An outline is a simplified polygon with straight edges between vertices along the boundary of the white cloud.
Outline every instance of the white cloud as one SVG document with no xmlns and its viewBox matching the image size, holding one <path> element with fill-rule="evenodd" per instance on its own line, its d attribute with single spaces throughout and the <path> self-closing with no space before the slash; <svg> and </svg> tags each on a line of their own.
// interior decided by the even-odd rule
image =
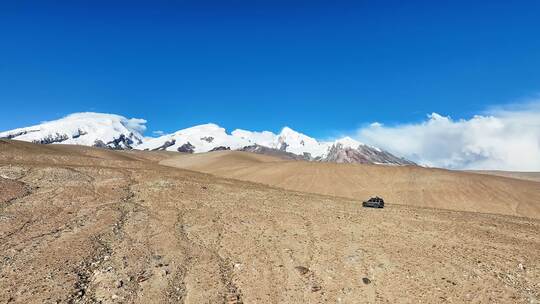
<svg viewBox="0 0 540 304">
<path fill-rule="evenodd" d="M 144 119 L 135 118 L 131 118 L 126 120 L 126 126 L 129 128 L 136 130 L 142 134 L 146 129 L 146 125 L 147 121 Z"/>
<path fill-rule="evenodd" d="M 161 130 L 156 130 L 158 131 L 154 131 L 151 133 L 155 136 L 162 136 L 166 133 L 165 132 Z"/>
<path fill-rule="evenodd" d="M 503 108 L 492 108 L 481 115 L 477 115 L 469 119 L 454 120 L 449 117 L 433 113 L 423 122 L 393 126 L 385 126 L 379 123 L 374 123 L 358 130 L 358 138 L 365 142 L 385 149 L 391 152 L 428 166 L 462 169 L 490 169 L 524 171 L 540 171 L 540 102 L 532 102 Z"/>
</svg>

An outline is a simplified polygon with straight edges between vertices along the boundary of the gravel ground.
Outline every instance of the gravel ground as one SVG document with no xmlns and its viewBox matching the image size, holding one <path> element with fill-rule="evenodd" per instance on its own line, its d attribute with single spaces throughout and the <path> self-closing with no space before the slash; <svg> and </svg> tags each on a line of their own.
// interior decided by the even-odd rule
<svg viewBox="0 0 540 304">
<path fill-rule="evenodd" d="M 291 191 L 162 166 L 157 163 L 171 155 L 139 152 L 119 152 L 77 147 L 47 147 L 11 141 L 0 141 L 0 171 L 2 188 L 0 203 L 0 303 L 537 303 L 540 298 L 540 221 L 533 218 L 460 211 L 454 211 L 390 204 L 382 210 L 362 208 L 356 200 Z"/>
</svg>

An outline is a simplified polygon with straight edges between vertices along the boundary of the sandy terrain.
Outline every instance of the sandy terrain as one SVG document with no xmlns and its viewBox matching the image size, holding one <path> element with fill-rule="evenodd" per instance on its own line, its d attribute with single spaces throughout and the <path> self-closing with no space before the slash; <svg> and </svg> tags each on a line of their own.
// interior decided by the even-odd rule
<svg viewBox="0 0 540 304">
<path fill-rule="evenodd" d="M 507 177 L 526 180 L 535 181 L 540 182 L 540 172 L 520 172 L 508 171 L 486 170 L 478 170 L 474 171 L 468 171 L 470 172 L 499 176 Z"/>
<path fill-rule="evenodd" d="M 356 200 L 291 191 L 158 165 L 172 156 L 167 153 L 109 151 L 82 147 L 42 146 L 11 141 L 0 141 L 0 174 L 2 181 L 0 208 L 0 303 L 421 303 L 536 303 L 540 297 L 540 220 L 515 216 L 444 210 L 392 204 L 381 210 L 361 208 Z M 514 196 L 522 195 L 517 183 Z M 503 186 L 507 179 L 495 177 Z"/>
<path fill-rule="evenodd" d="M 540 218 L 540 183 L 464 172 L 408 166 L 397 167 L 393 166 L 323 163 L 299 161 L 287 161 L 277 158 L 234 151 L 225 151 L 202 154 L 179 155 L 163 160 L 161 164 L 214 174 L 220 176 L 266 184 L 292 190 L 364 200 L 371 196 L 380 195 L 389 203 L 464 211 L 483 212 Z"/>
</svg>

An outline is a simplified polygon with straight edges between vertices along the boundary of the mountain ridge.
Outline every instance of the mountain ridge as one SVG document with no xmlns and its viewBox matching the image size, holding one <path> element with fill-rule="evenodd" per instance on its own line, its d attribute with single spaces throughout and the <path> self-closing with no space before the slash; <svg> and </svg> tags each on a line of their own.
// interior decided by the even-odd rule
<svg viewBox="0 0 540 304">
<path fill-rule="evenodd" d="M 0 138 L 13 139 L 42 144 L 53 144 L 57 143 L 89 146 L 104 147 L 114 149 L 130 149 L 137 145 L 142 143 L 144 139 L 143 133 L 145 129 L 145 120 L 136 118 L 128 119 L 120 115 L 88 112 L 74 113 L 57 120 L 47 121 L 36 125 L 0 132 Z"/>
<path fill-rule="evenodd" d="M 0 132 L 0 138 L 14 139 L 43 144 L 71 144 L 119 149 L 156 150 L 173 151 L 187 153 L 200 153 L 224 150 L 239 150 L 262 154 L 276 155 L 291 159 L 325 162 L 383 164 L 394 165 L 416 165 L 411 161 L 401 158 L 375 147 L 367 145 L 349 137 L 345 137 L 332 141 L 321 141 L 286 126 L 282 128 L 279 134 L 268 131 L 252 131 L 240 129 L 236 129 L 229 133 L 225 129 L 214 123 L 208 123 L 185 128 L 172 133 L 156 137 L 144 137 L 143 133 L 146 128 L 146 120 L 133 118 L 129 119 L 120 115 L 86 112 L 72 114 L 60 119 L 22 128 Z"/>
</svg>

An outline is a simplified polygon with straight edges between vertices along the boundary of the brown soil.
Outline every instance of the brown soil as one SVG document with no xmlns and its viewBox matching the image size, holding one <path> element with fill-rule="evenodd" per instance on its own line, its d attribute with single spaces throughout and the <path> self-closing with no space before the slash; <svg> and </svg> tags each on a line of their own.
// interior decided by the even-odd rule
<svg viewBox="0 0 540 304">
<path fill-rule="evenodd" d="M 393 166 L 323 163 L 300 161 L 287 161 L 272 157 L 233 151 L 225 151 L 202 154 L 180 155 L 163 160 L 160 164 L 209 173 L 219 176 L 260 183 L 291 190 L 350 198 L 360 201 L 376 195 L 382 196 L 388 203 L 454 210 L 503 214 L 540 218 L 540 183 L 536 182 L 456 171 L 424 168 L 416 166 Z"/>
<path fill-rule="evenodd" d="M 474 172 L 474 173 L 491 175 L 507 177 L 511 178 L 527 180 L 540 182 L 540 172 L 519 172 L 511 171 L 481 170 L 478 170 L 474 171 L 468 171 L 470 172 Z"/>
<path fill-rule="evenodd" d="M 27 195 L 28 191 L 23 183 L 4 178 L 0 176 L 0 207 L 3 203 L 7 203 L 14 199 Z"/>
<path fill-rule="evenodd" d="M 40 146 L 12 141 L 0 141 L 0 174 L 10 180 L 24 183 L 31 192 L 0 208 L 0 303 L 347 303 L 531 303 L 540 298 L 540 223 L 539 219 L 470 212 L 452 211 L 393 204 L 382 210 L 362 208 L 356 200 L 291 191 L 162 166 L 156 162 L 171 157 L 168 153 L 123 152 L 68 146 Z"/>
</svg>

